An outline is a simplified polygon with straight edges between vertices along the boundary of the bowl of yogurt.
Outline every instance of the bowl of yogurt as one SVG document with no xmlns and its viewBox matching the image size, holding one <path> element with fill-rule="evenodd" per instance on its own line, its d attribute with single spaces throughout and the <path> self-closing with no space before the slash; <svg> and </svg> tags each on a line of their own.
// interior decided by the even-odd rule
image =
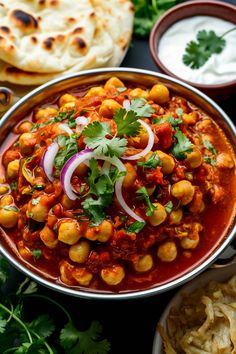
<svg viewBox="0 0 236 354">
<path fill-rule="evenodd" d="M 182 80 L 206 93 L 216 99 L 222 99 L 236 92 L 236 6 L 223 2 L 210 0 L 208 1 L 194 0 L 196 1 L 189 1 L 174 7 L 165 13 L 157 22 L 152 30 L 149 43 L 152 56 L 157 66 L 162 72 Z"/>
</svg>

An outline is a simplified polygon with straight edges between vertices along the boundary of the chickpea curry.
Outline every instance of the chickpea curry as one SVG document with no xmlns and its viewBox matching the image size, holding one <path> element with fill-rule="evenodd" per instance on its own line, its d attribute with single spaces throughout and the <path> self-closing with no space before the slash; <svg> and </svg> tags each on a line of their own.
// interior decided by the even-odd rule
<svg viewBox="0 0 236 354">
<path fill-rule="evenodd" d="M 209 255 L 227 235 L 235 213 L 235 158 L 232 147 L 223 132 L 210 117 L 185 99 L 169 91 L 168 87 L 160 83 L 148 88 L 122 82 L 118 77 L 111 77 L 106 83 L 95 87 L 82 87 L 53 98 L 37 107 L 14 128 L 6 149 L 2 147 L 2 159 L 0 193 L 0 221 L 2 242 L 7 242 L 25 265 L 66 286 L 89 288 L 93 291 L 125 291 L 142 289 L 167 282 L 189 270 Z"/>
</svg>

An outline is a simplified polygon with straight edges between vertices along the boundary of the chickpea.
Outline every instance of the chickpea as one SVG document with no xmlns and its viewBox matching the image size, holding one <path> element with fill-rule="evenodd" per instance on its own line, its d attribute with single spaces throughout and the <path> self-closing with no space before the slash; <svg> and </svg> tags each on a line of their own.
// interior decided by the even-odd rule
<svg viewBox="0 0 236 354">
<path fill-rule="evenodd" d="M 90 251 L 90 245 L 88 241 L 84 240 L 80 240 L 79 242 L 71 246 L 69 250 L 69 256 L 72 261 L 79 263 L 84 263 L 87 259 L 89 255 Z"/>
<path fill-rule="evenodd" d="M 156 103 L 161 105 L 167 103 L 170 99 L 169 91 L 167 87 L 161 84 L 157 84 L 153 86 L 149 93 L 149 99 L 155 102 Z"/>
<path fill-rule="evenodd" d="M 198 121 L 198 113 L 194 111 L 188 114 L 183 114 L 182 118 L 185 124 L 189 125 L 193 125 L 197 123 L 196 122 Z"/>
<path fill-rule="evenodd" d="M 102 269 L 101 272 L 101 277 L 105 283 L 106 283 L 111 286 L 114 286 L 119 284 L 123 280 L 125 276 L 125 272 L 123 267 L 119 265 L 114 265 L 111 267 L 107 267 Z"/>
<path fill-rule="evenodd" d="M 186 159 L 185 157 L 185 162 L 187 163 L 189 167 L 194 168 L 195 168 L 199 167 L 202 163 L 202 156 L 200 150 L 196 147 L 194 147 L 192 152 L 188 153 Z"/>
<path fill-rule="evenodd" d="M 17 246 L 19 253 L 23 259 L 30 260 L 32 256 L 32 252 L 25 246 L 24 241 L 19 241 L 17 245 Z"/>
<path fill-rule="evenodd" d="M 101 87 L 92 87 L 86 94 L 85 96 L 87 97 L 90 96 L 106 96 L 106 91 Z"/>
<path fill-rule="evenodd" d="M 34 134 L 32 133 L 24 133 L 20 136 L 19 141 L 19 145 L 20 149 L 23 154 L 31 154 L 33 152 L 35 144 L 36 144 L 36 138 Z"/>
<path fill-rule="evenodd" d="M 7 176 L 9 179 L 13 179 L 17 177 L 19 172 L 20 162 L 19 160 L 14 160 L 10 162 L 9 163 L 7 167 Z"/>
<path fill-rule="evenodd" d="M 62 261 L 60 264 L 59 268 L 60 272 L 60 277 L 62 281 L 63 282 L 68 285 L 74 285 L 74 279 L 72 275 L 73 274 L 74 266 L 73 266 L 66 261 Z"/>
<path fill-rule="evenodd" d="M 143 98 L 147 100 L 149 96 L 148 92 L 140 88 L 136 88 L 132 90 L 129 93 L 130 97 L 133 98 Z"/>
<path fill-rule="evenodd" d="M 137 260 L 136 258 L 133 263 L 134 263 L 134 269 L 138 272 L 145 272 L 150 270 L 153 266 L 153 260 L 151 255 L 149 254 L 145 254 L 147 255 L 141 255 L 137 256 Z"/>
<path fill-rule="evenodd" d="M 32 122 L 28 121 L 25 121 L 21 123 L 17 128 L 17 132 L 20 134 L 26 133 L 31 131 L 33 125 Z"/>
<path fill-rule="evenodd" d="M 5 196 L 3 196 L 0 201 L 0 223 L 3 227 L 7 228 L 11 228 L 15 226 L 17 224 L 18 218 L 18 210 L 13 209 L 14 205 L 14 199 L 9 195 Z M 6 207 L 11 207 L 13 208 L 5 209 L 3 208 Z"/>
<path fill-rule="evenodd" d="M 223 169 L 229 169 L 233 168 L 235 164 L 233 159 L 231 155 L 225 152 L 221 152 L 223 153 L 218 154 L 216 160 L 217 167 Z"/>
<path fill-rule="evenodd" d="M 189 204 L 192 201 L 194 194 L 195 189 L 193 185 L 189 181 L 185 180 L 182 180 L 172 185 L 171 192 L 172 196 L 173 196 L 179 200 L 180 200 L 183 205 Z"/>
<path fill-rule="evenodd" d="M 167 213 L 164 206 L 162 204 L 158 203 L 153 203 L 153 204 L 155 207 L 156 208 L 153 214 L 154 215 L 152 215 L 148 217 L 149 223 L 153 226 L 157 226 L 164 222 L 165 221 L 167 217 Z"/>
<path fill-rule="evenodd" d="M 162 170 L 164 174 L 168 174 L 172 173 L 175 167 L 175 162 L 172 156 L 169 155 L 159 150 L 157 150 L 156 153 L 159 157 L 162 163 Z"/>
<path fill-rule="evenodd" d="M 69 197 L 65 194 L 63 194 L 61 201 L 62 206 L 66 209 L 70 209 L 72 208 L 74 204 L 73 200 L 69 199 Z"/>
<path fill-rule="evenodd" d="M 0 195 L 3 195 L 9 192 L 9 188 L 10 189 L 8 185 L 4 185 L 6 186 L 3 185 L 1 186 L 0 187 Z"/>
<path fill-rule="evenodd" d="M 88 286 L 90 283 L 93 277 L 93 274 L 85 269 L 86 268 L 75 268 L 72 273 L 73 278 L 82 286 Z"/>
<path fill-rule="evenodd" d="M 79 226 L 79 224 L 74 220 L 69 220 L 62 222 L 59 227 L 58 234 L 58 240 L 62 242 L 67 244 L 72 245 L 78 242 L 78 241 L 81 237 Z"/>
<path fill-rule="evenodd" d="M 49 210 L 49 206 L 48 206 L 43 203 L 42 203 L 41 199 L 40 199 L 39 203 L 35 205 L 32 204 L 32 201 L 29 202 L 28 205 L 26 213 L 27 217 L 32 219 L 38 222 L 45 222 L 47 218 Z"/>
<path fill-rule="evenodd" d="M 174 241 L 166 241 L 158 247 L 157 255 L 159 259 L 164 262 L 170 262 L 174 261 L 177 256 L 177 249 L 176 245 Z"/>
<path fill-rule="evenodd" d="M 77 98 L 74 96 L 70 94 L 65 94 L 61 96 L 59 100 L 59 107 L 61 107 L 65 105 L 67 103 L 73 102 L 77 102 Z"/>
<path fill-rule="evenodd" d="M 123 181 L 123 188 L 127 188 L 132 187 L 137 177 L 137 173 L 135 168 L 134 167 L 131 163 L 125 163 L 126 173 L 126 174 Z"/>
<path fill-rule="evenodd" d="M 56 248 L 56 247 L 58 243 L 57 235 L 46 225 L 40 232 L 40 238 L 45 245 L 49 248 L 52 249 Z"/>
<path fill-rule="evenodd" d="M 198 130 L 202 131 L 200 132 L 206 132 L 206 134 L 209 130 L 209 129 L 212 125 L 212 121 L 209 119 L 204 119 L 198 123 L 197 126 Z"/>
<path fill-rule="evenodd" d="M 105 99 L 102 103 L 99 109 L 99 114 L 104 117 L 107 118 L 112 118 L 114 114 L 117 109 L 121 108 L 121 105 L 119 103 L 112 99 Z"/>
<path fill-rule="evenodd" d="M 75 110 L 76 108 L 77 103 L 73 101 L 74 102 L 68 102 L 64 104 L 64 105 L 60 107 L 60 112 L 65 112 Z"/>
<path fill-rule="evenodd" d="M 183 216 L 183 212 L 182 208 L 178 208 L 177 210 L 174 210 L 170 213 L 169 218 L 169 223 L 172 225 L 178 225 L 181 221 Z"/>
<path fill-rule="evenodd" d="M 106 220 L 104 220 L 100 225 L 96 227 L 88 228 L 85 234 L 85 237 L 90 240 L 93 241 L 97 240 L 100 242 L 106 242 L 109 240 L 113 233 L 113 226 L 111 222 Z"/>
<path fill-rule="evenodd" d="M 199 234 L 195 234 L 194 237 L 183 237 L 180 241 L 181 247 L 185 249 L 192 249 L 196 248 L 199 243 L 200 237 L 199 239 Z"/>
<path fill-rule="evenodd" d="M 116 77 L 111 77 L 105 84 L 104 86 L 105 90 L 110 90 L 116 88 L 125 87 L 124 83 L 119 79 Z"/>
<path fill-rule="evenodd" d="M 47 107 L 47 108 L 40 109 L 40 110 L 36 112 L 35 117 L 35 118 L 37 121 L 43 119 L 43 120 L 47 120 L 47 119 L 55 117 L 57 115 L 58 111 L 56 108 L 51 107 Z"/>
</svg>

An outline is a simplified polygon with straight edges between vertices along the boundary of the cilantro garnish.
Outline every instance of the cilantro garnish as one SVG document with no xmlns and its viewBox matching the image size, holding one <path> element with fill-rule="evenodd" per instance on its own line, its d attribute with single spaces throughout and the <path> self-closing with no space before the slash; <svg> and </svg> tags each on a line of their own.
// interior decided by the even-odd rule
<svg viewBox="0 0 236 354">
<path fill-rule="evenodd" d="M 173 209 L 173 203 L 174 202 L 170 201 L 165 205 L 165 209 L 168 214 L 170 214 Z"/>
<path fill-rule="evenodd" d="M 111 130 L 110 126 L 104 122 L 99 122 L 95 121 L 87 126 L 83 131 L 83 135 L 86 136 L 84 140 L 87 145 L 94 150 L 97 155 L 115 156 L 120 157 L 124 152 L 127 144 L 127 140 L 123 138 L 114 137 L 110 134 Z M 110 139 L 106 137 L 110 137 Z"/>
<path fill-rule="evenodd" d="M 164 119 L 154 118 L 152 121 L 152 123 L 157 124 L 158 124 L 158 125 L 166 122 L 170 124 L 171 126 L 175 128 L 184 123 L 182 119 L 180 118 L 175 118 L 171 116 L 168 117 Z"/>
<path fill-rule="evenodd" d="M 206 156 L 203 157 L 203 158 L 206 163 L 211 165 L 214 166 L 216 165 L 216 159 L 206 155 Z"/>
<path fill-rule="evenodd" d="M 213 145 L 209 140 L 205 139 L 204 141 L 203 139 L 203 143 L 204 147 L 215 155 L 217 155 L 218 152 Z"/>
<path fill-rule="evenodd" d="M 117 126 L 118 134 L 119 136 L 123 137 L 124 135 L 128 137 L 133 136 L 137 136 L 135 135 L 139 134 L 141 128 L 141 124 L 137 121 L 139 118 L 136 112 L 132 111 L 131 110 L 127 112 L 127 110 L 123 108 L 120 108 L 120 109 L 116 111 L 113 118 Z"/>
<path fill-rule="evenodd" d="M 182 108 L 177 108 L 175 111 L 179 118 L 180 117 L 184 114 L 184 113 Z"/>
<path fill-rule="evenodd" d="M 145 200 L 147 206 L 146 211 L 146 215 L 149 216 L 153 215 L 154 212 L 156 208 L 152 203 L 150 200 L 147 190 L 144 186 L 140 188 L 135 192 L 138 194 L 138 198 L 141 199 Z"/>
<path fill-rule="evenodd" d="M 14 205 L 6 205 L 4 206 L 0 206 L 0 210 L 1 209 L 8 211 L 13 211 L 18 212 L 19 209 Z"/>
<path fill-rule="evenodd" d="M 219 36 L 212 30 L 210 31 L 202 30 L 197 33 L 197 41 L 190 41 L 187 45 L 185 49 L 185 53 L 183 56 L 183 61 L 185 65 L 190 66 L 191 69 L 198 69 L 206 63 L 213 54 L 220 54 L 223 50 L 225 48 L 226 42 L 223 37 L 230 32 L 236 29 L 236 26 L 230 30 L 224 33 L 223 35 Z"/>
<path fill-rule="evenodd" d="M 51 124 L 57 123 L 66 120 L 68 120 L 68 123 L 71 129 L 72 128 L 76 126 L 76 125 L 74 116 L 75 112 L 74 110 L 71 111 L 59 112 L 57 116 L 44 122 L 40 123 L 34 124 L 31 130 L 31 131 L 35 131 L 38 129 L 48 125 Z"/>
<path fill-rule="evenodd" d="M 35 259 L 39 259 L 42 255 L 42 251 L 39 249 L 34 249 L 33 251 L 32 249 L 32 254 Z"/>
<path fill-rule="evenodd" d="M 89 162 L 91 172 L 88 178 L 90 189 L 85 200 L 81 203 L 83 208 L 85 212 L 90 218 L 93 224 L 96 225 L 100 224 L 104 219 L 106 215 L 104 209 L 112 203 L 113 199 L 114 189 L 114 185 L 117 179 L 124 175 L 124 173 L 119 172 L 117 168 L 110 170 L 108 174 L 101 174 L 98 167 L 98 163 L 96 159 L 92 158 Z"/>
<path fill-rule="evenodd" d="M 176 128 L 175 137 L 177 141 L 172 149 L 172 153 L 177 159 L 182 160 L 186 158 L 186 154 L 192 152 L 193 150 L 193 146 L 194 146 L 188 138 L 181 132 L 179 128 Z"/>
<path fill-rule="evenodd" d="M 76 135 L 72 134 L 74 135 L 67 136 L 63 135 L 58 135 L 57 138 L 57 142 L 60 148 L 57 154 L 54 163 L 56 170 L 55 176 L 59 173 L 66 162 L 70 157 L 78 152 L 78 148 L 76 139 Z"/>
<path fill-rule="evenodd" d="M 138 166 L 142 166 L 143 168 L 144 169 L 149 168 L 153 168 L 153 169 L 157 167 L 158 166 L 162 166 L 162 162 L 159 156 L 155 153 L 147 160 L 142 162 L 143 161 L 138 162 L 137 164 Z"/>
<path fill-rule="evenodd" d="M 40 197 L 36 198 L 33 198 L 31 202 L 33 206 L 34 204 L 34 206 L 38 204 L 39 204 L 40 200 Z"/>
<path fill-rule="evenodd" d="M 135 98 L 131 100 L 131 104 L 128 110 L 128 111 L 132 111 L 136 113 L 138 117 L 150 117 L 155 111 L 152 107 L 152 106 L 147 103 L 146 99 L 142 98 Z"/>
<path fill-rule="evenodd" d="M 136 234 L 138 233 L 143 229 L 146 224 L 145 222 L 144 222 L 137 221 L 133 223 L 128 226 L 126 230 L 127 233 L 136 233 Z"/>
<path fill-rule="evenodd" d="M 6 286 L 4 292 L 1 286 L 0 287 L 0 343 L 1 353 L 14 353 L 23 354 L 38 353 L 43 354 L 68 353 L 72 354 L 77 353 L 89 354 L 93 353 L 100 354 L 107 354 L 110 349 L 110 343 L 105 339 L 101 340 L 100 337 L 102 332 L 102 328 L 99 322 L 93 321 L 87 330 L 81 332 L 74 324 L 71 315 L 64 306 L 64 304 L 60 303 L 52 297 L 39 293 L 36 284 L 26 277 L 15 292 L 8 293 Z M 7 262 L 0 258 L 0 285 L 3 285 L 7 285 L 7 281 L 9 273 L 9 268 Z M 50 314 L 45 314 L 35 315 L 35 308 L 29 317 L 29 298 L 32 304 L 36 303 L 39 304 L 39 309 L 43 309 L 47 303 L 52 306 L 46 307 Z M 55 319 L 58 318 L 58 310 L 62 315 L 59 322 L 54 320 L 53 312 L 55 314 Z"/>
<path fill-rule="evenodd" d="M 16 181 L 12 182 L 11 181 L 10 186 L 11 190 L 17 190 L 18 185 Z"/>
</svg>

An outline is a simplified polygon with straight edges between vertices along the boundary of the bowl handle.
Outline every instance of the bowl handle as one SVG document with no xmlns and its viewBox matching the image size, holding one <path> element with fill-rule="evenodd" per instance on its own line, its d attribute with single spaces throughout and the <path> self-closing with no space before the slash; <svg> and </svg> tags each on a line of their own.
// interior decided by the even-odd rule
<svg viewBox="0 0 236 354">
<path fill-rule="evenodd" d="M 223 268 L 235 263 L 236 263 L 236 238 L 234 238 L 234 239 L 224 252 L 218 257 L 216 261 L 211 267 L 212 268 Z"/>
<path fill-rule="evenodd" d="M 11 106 L 13 104 L 20 98 L 16 96 L 15 96 L 13 91 L 10 89 L 6 87 L 2 86 L 0 86 L 0 118 L 3 114 L 3 113 L 7 111 Z"/>
</svg>

